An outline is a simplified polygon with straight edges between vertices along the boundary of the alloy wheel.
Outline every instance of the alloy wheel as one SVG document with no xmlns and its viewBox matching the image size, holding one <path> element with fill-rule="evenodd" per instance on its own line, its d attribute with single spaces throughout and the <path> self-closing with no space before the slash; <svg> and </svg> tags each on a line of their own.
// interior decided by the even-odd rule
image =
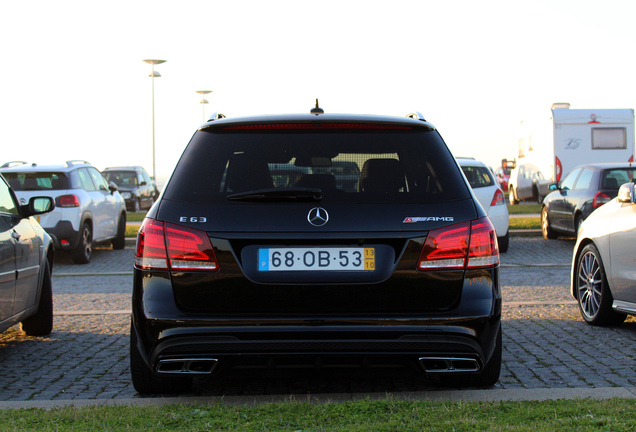
<svg viewBox="0 0 636 432">
<path fill-rule="evenodd" d="M 602 297 L 602 275 L 600 269 L 600 265 L 596 256 L 592 251 L 587 251 L 581 258 L 578 273 L 578 284 L 577 286 L 581 310 L 589 319 L 593 319 L 597 314 L 599 310 Z"/>
</svg>

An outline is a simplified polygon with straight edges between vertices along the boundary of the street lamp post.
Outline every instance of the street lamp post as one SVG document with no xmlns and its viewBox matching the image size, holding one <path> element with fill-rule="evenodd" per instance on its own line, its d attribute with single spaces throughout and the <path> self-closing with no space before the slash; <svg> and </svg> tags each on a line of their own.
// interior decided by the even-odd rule
<svg viewBox="0 0 636 432">
<path fill-rule="evenodd" d="M 151 59 L 147 59 L 142 61 L 152 65 L 152 71 L 150 75 L 152 83 L 152 167 L 153 179 L 156 183 L 157 180 L 156 175 L 155 143 L 155 114 L 154 91 L 154 77 L 162 77 L 159 73 L 154 70 L 154 65 L 159 64 L 166 62 L 166 60 Z"/>
<path fill-rule="evenodd" d="M 199 90 L 194 92 L 202 95 L 202 99 L 200 102 L 201 105 L 202 103 L 203 113 L 203 122 L 207 121 L 206 120 L 205 115 L 205 104 L 206 104 L 210 103 L 205 99 L 204 95 L 208 94 L 212 92 L 211 90 Z"/>
</svg>

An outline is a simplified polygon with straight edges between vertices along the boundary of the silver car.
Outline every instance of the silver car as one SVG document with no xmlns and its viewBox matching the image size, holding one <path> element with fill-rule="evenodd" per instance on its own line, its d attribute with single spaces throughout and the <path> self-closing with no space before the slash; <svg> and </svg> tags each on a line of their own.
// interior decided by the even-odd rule
<svg viewBox="0 0 636 432">
<path fill-rule="evenodd" d="M 628 315 L 636 315 L 636 274 L 634 267 L 636 256 L 636 200 L 633 182 L 621 185 L 617 197 L 593 212 L 583 223 L 574 249 L 571 278 L 571 294 L 578 302 L 581 315 L 586 322 L 592 325 L 614 325 L 622 323 Z"/>
</svg>

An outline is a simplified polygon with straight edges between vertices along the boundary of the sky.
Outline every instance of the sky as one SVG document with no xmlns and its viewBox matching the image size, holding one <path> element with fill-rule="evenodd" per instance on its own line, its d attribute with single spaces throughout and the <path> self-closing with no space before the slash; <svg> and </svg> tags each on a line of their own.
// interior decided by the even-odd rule
<svg viewBox="0 0 636 432">
<path fill-rule="evenodd" d="M 150 1 L 34 0 L 27 2 L 0 0 L 0 162 L 19 160 L 41 164 L 62 163 L 67 160 L 87 160 L 99 169 L 120 165 L 142 165 L 152 173 L 152 68 L 143 59 L 167 60 L 155 68 L 162 76 L 154 79 L 156 171 L 159 182 L 170 174 L 189 140 L 204 118 L 198 90 L 211 90 L 205 110 L 206 117 L 217 111 L 232 117 L 247 115 L 308 112 L 318 98 L 325 112 L 340 113 L 403 115 L 417 111 L 435 125 L 455 156 L 472 156 L 496 167 L 502 158 L 515 158 L 519 122 L 528 118 L 549 120 L 552 102 L 569 102 L 572 108 L 636 108 L 635 70 L 636 30 L 636 0 L 527 0 L 317 1 Z"/>
</svg>

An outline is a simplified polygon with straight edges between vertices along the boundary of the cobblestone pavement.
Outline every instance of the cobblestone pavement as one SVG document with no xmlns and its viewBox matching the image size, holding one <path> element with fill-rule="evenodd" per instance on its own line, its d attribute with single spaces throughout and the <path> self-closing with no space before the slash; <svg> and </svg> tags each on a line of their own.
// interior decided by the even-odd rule
<svg viewBox="0 0 636 432">
<path fill-rule="evenodd" d="M 66 256 L 60 255 L 56 260 L 54 272 L 55 329 L 49 337 L 28 337 L 16 326 L 0 335 L 0 401 L 40 401 L 139 398 L 130 382 L 128 354 L 133 247 L 118 251 L 97 248 L 92 264 L 84 266 L 74 265 Z M 502 375 L 494 389 L 584 389 L 623 387 L 633 390 L 636 385 L 636 364 L 633 359 L 636 342 L 636 320 L 630 317 L 622 327 L 598 328 L 586 325 L 580 318 L 576 304 L 569 295 L 569 269 L 574 242 L 570 240 L 546 241 L 537 237 L 512 237 L 508 253 L 502 255 L 501 283 L 504 297 L 503 336 L 504 346 Z M 294 377 L 280 379 L 226 378 L 215 381 L 196 381 L 194 395 L 289 395 L 405 392 L 422 391 L 434 393 L 441 389 L 425 379 L 379 377 L 365 378 L 336 377 L 318 380 Z"/>
</svg>

